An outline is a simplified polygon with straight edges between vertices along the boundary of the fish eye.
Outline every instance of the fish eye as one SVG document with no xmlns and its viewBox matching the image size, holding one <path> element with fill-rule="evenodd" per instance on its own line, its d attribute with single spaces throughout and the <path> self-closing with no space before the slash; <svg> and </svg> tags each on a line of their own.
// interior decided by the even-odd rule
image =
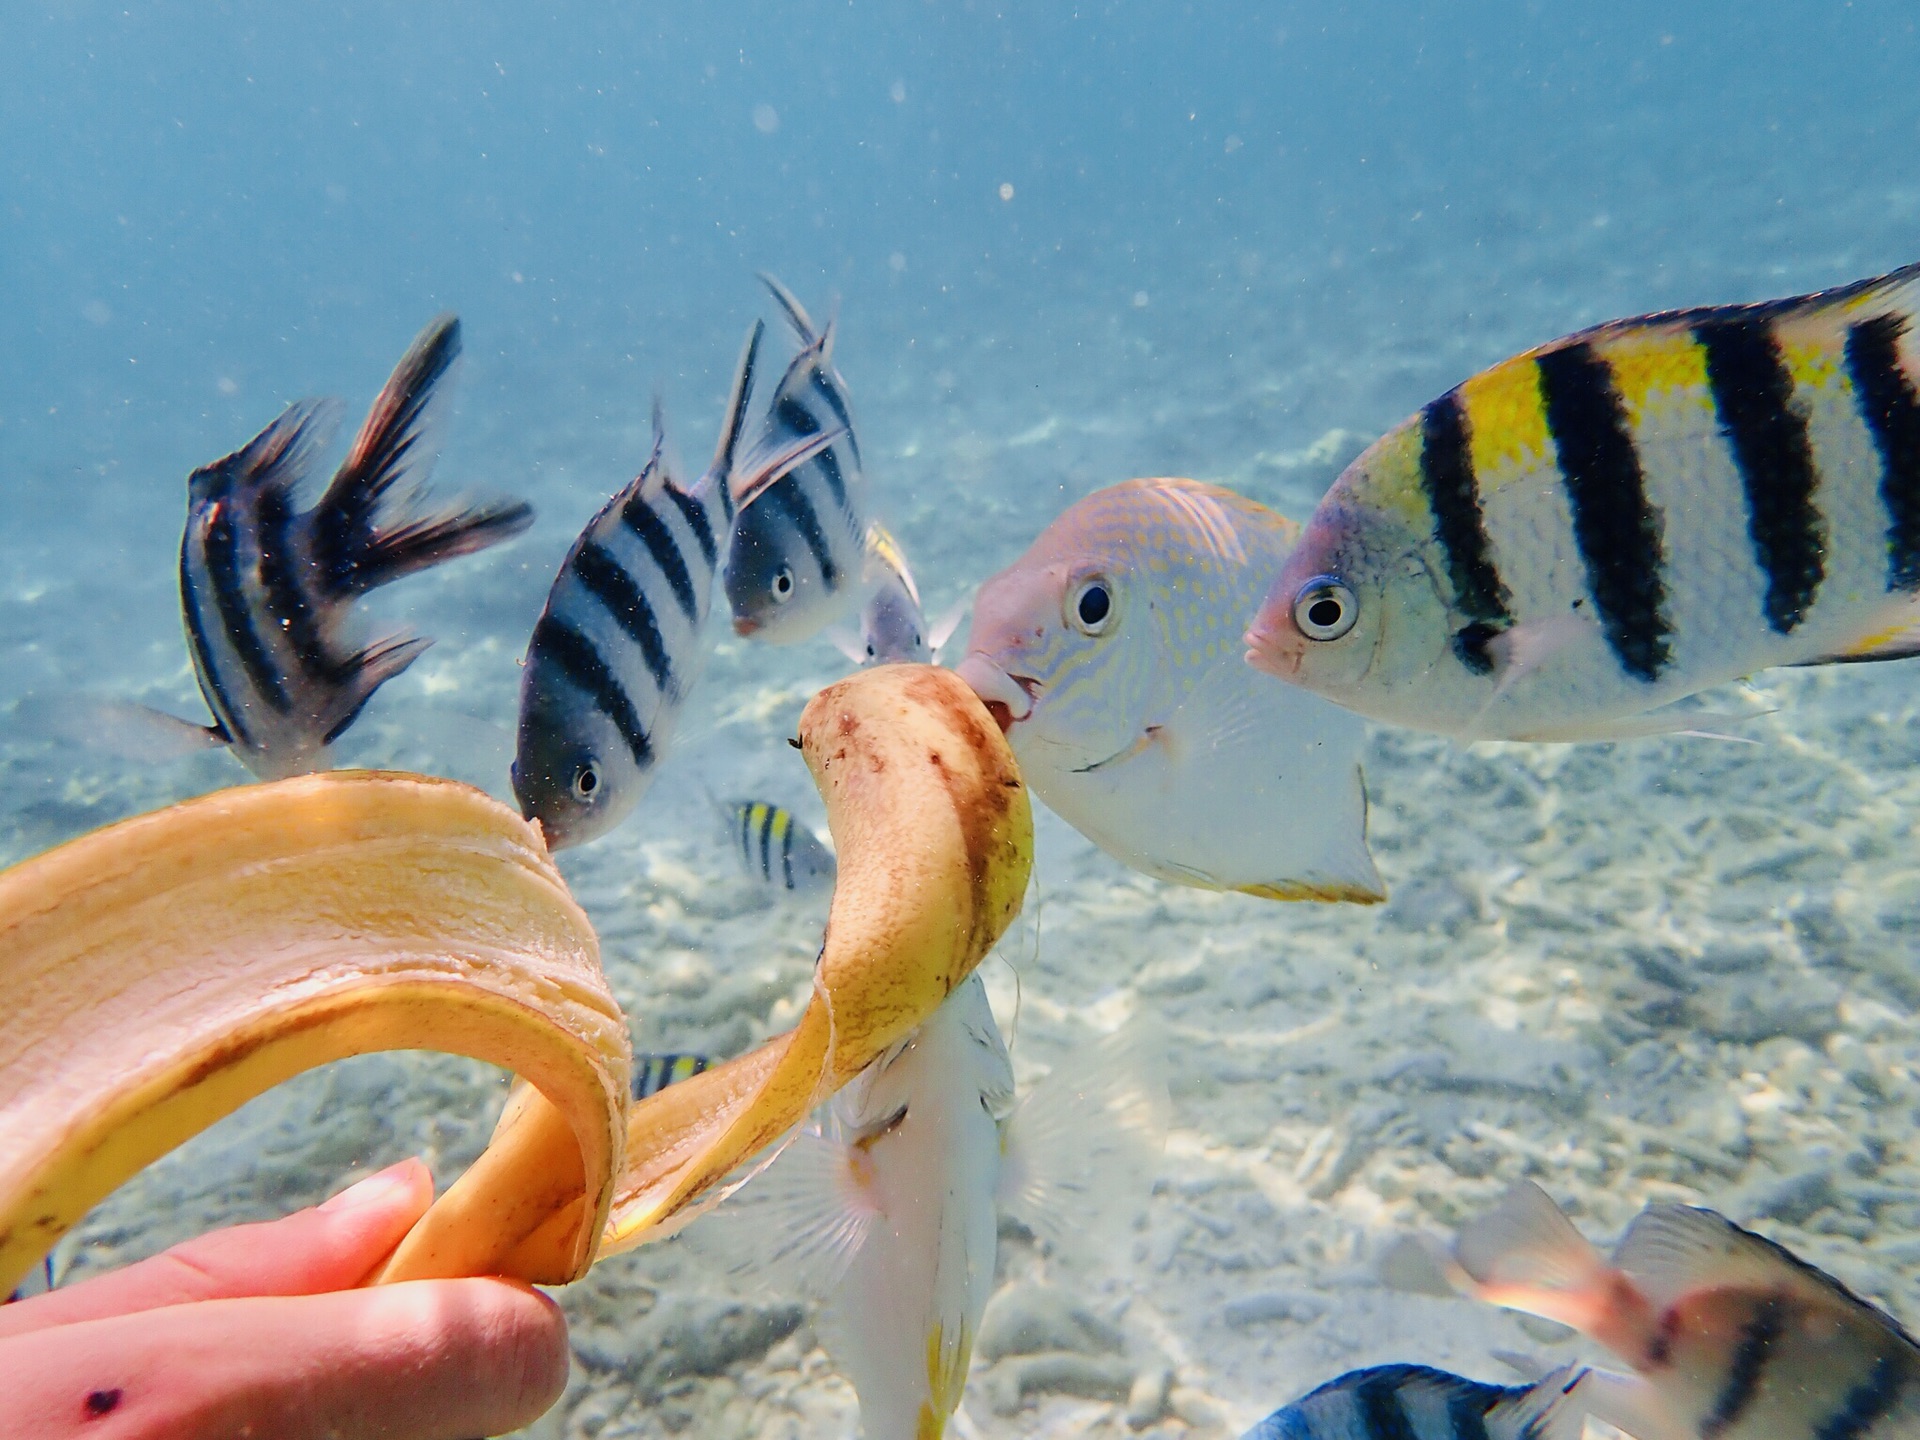
<svg viewBox="0 0 1920 1440">
<path fill-rule="evenodd" d="M 1111 586 L 1105 577 L 1096 575 L 1083 581 L 1070 593 L 1066 609 L 1068 622 L 1087 635 L 1093 636 L 1102 633 L 1110 621 L 1113 613 Z"/>
<path fill-rule="evenodd" d="M 1299 630 L 1310 639 L 1324 642 L 1338 639 L 1349 632 L 1357 620 L 1358 608 L 1356 598 L 1348 586 L 1334 577 L 1318 576 L 1308 581 L 1298 592 L 1293 605 L 1293 617 Z"/>
<path fill-rule="evenodd" d="M 590 801 L 600 791 L 602 779 L 599 768 L 593 761 L 583 762 L 576 770 L 571 787 L 574 798 L 580 801 Z"/>
<path fill-rule="evenodd" d="M 771 593 L 776 602 L 784 602 L 792 596 L 794 588 L 793 572 L 790 567 L 783 566 L 773 576 L 770 587 Z"/>
</svg>

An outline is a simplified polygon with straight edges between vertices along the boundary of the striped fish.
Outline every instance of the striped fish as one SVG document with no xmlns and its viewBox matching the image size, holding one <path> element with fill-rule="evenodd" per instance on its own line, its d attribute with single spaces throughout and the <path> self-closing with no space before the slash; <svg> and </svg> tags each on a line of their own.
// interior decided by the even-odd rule
<svg viewBox="0 0 1920 1440">
<path fill-rule="evenodd" d="M 1907 658 L 1920 648 L 1920 265 L 1832 291 L 1773 303 L 1672 312 L 1598 326 L 1506 361 L 1452 389 L 1378 441 L 1333 484 L 1247 633 L 1251 663 L 1376 718 L 1466 738 L 1604 740 L 1676 727 L 1653 709 L 1770 666 Z"/>
<path fill-rule="evenodd" d="M 1451 1373 L 1421 1365 L 1391 1364 L 1348 1372 L 1275 1412 L 1246 1432 L 1242 1440 L 1537 1440 L 1579 1440 L 1587 1408 L 1580 1403 L 1592 1372 L 1581 1366 L 1563 1367 L 1530 1386 L 1509 1387 L 1470 1380 Z"/>
<path fill-rule="evenodd" d="M 763 326 L 756 322 L 743 348 L 712 464 L 692 489 L 683 488 L 666 467 L 658 406 L 655 411 L 653 452 L 641 473 L 590 521 L 566 556 L 532 634 L 524 663 L 512 784 L 524 815 L 539 821 L 550 849 L 585 843 L 605 833 L 634 808 L 648 786 L 704 659 L 714 574 L 735 515 L 726 478 L 732 473 Z M 828 431 L 755 452 L 750 477 L 762 485 L 834 443 L 838 432 Z"/>
<path fill-rule="evenodd" d="M 1640 1378 L 1640 1417 L 1613 1421 L 1643 1440 L 1692 1437 L 1708 1440 L 1862 1440 L 1920 1436 L 1920 1347 L 1893 1318 L 1788 1251 L 1708 1210 L 1670 1204 L 1649 1206 L 1631 1223 L 1609 1262 L 1583 1238 L 1544 1191 L 1526 1181 L 1511 1189 L 1494 1210 L 1461 1230 L 1450 1257 L 1458 1284 L 1491 1303 L 1548 1317 L 1573 1326 L 1624 1359 Z"/>
<path fill-rule="evenodd" d="M 831 887 L 837 874 L 835 857 L 808 827 L 783 807 L 763 801 L 740 800 L 726 806 L 733 848 L 748 874 L 761 883 L 795 894 Z"/>
<path fill-rule="evenodd" d="M 725 585 L 734 628 L 737 634 L 776 644 L 798 643 L 816 635 L 848 609 L 861 592 L 866 526 L 864 472 L 844 382 L 832 363 L 833 323 L 818 331 L 802 305 L 776 279 L 761 275 L 797 334 L 802 347 L 787 369 L 768 409 L 755 453 L 780 452 L 802 439 L 837 429 L 841 437 L 783 477 L 770 478 L 766 465 L 749 461 L 732 489 L 740 514 L 727 552 Z"/>
<path fill-rule="evenodd" d="M 711 1064 L 706 1056 L 680 1053 L 643 1053 L 634 1055 L 631 1085 L 633 1101 L 643 1100 L 669 1086 L 705 1072 Z"/>
<path fill-rule="evenodd" d="M 512 500 L 427 512 L 417 509 L 415 492 L 436 459 L 435 422 L 445 409 L 446 379 L 460 352 L 459 322 L 451 314 L 433 321 L 414 343 L 377 399 L 343 464 L 312 509 L 297 509 L 296 493 L 337 422 L 338 408 L 330 402 L 295 403 L 242 450 L 193 473 L 180 556 L 180 588 L 186 633 L 200 686 L 215 719 L 203 732 L 209 744 L 225 744 L 256 776 L 278 778 L 326 766 L 326 750 L 351 725 L 379 686 L 407 668 L 432 641 L 400 631 L 358 647 L 345 637 L 347 612 L 356 599 L 381 585 L 519 534 L 533 519 L 529 506 Z"/>
</svg>

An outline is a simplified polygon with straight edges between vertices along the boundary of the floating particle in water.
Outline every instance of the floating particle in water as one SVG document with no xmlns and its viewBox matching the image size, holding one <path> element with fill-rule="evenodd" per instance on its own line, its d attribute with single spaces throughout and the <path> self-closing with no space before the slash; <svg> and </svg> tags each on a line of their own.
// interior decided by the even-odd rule
<svg viewBox="0 0 1920 1440">
<path fill-rule="evenodd" d="M 770 104 L 762 103 L 753 107 L 751 114 L 752 122 L 757 130 L 763 134 L 771 135 L 776 132 L 780 124 L 780 118 L 776 109 Z"/>
<path fill-rule="evenodd" d="M 113 313 L 110 307 L 100 300 L 94 300 L 86 303 L 81 310 L 82 317 L 95 326 L 104 326 L 110 323 L 113 317 Z"/>
<path fill-rule="evenodd" d="M 907 260 L 903 253 L 896 251 L 891 254 L 888 261 L 889 267 L 894 273 L 902 273 L 907 267 Z"/>
<path fill-rule="evenodd" d="M 1146 308 L 1149 303 L 1149 294 L 1144 290 L 1139 290 L 1133 293 L 1131 302 L 1134 308 Z"/>
<path fill-rule="evenodd" d="M 895 104 L 904 103 L 906 96 L 906 88 L 903 81 L 896 79 L 889 87 L 889 96 Z"/>
<path fill-rule="evenodd" d="M 1002 182 L 998 188 L 999 198 L 1003 201 L 1011 201 L 1015 194 L 1014 186 L 1009 182 Z"/>
</svg>

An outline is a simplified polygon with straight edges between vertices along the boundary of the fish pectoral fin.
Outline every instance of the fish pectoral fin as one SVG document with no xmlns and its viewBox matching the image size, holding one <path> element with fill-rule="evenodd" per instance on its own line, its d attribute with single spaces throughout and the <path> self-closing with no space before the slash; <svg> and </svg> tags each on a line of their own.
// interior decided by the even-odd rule
<svg viewBox="0 0 1920 1440">
<path fill-rule="evenodd" d="M 823 630 L 824 637 L 854 665 L 865 665 L 868 659 L 865 644 L 859 634 L 844 626 L 832 625 Z"/>
<path fill-rule="evenodd" d="M 1496 1402 L 1486 1413 L 1486 1420 L 1494 1423 L 1493 1433 L 1511 1433 L 1539 1440 L 1581 1440 L 1588 1415 L 1605 1420 L 1641 1440 L 1680 1440 L 1693 1432 L 1676 1424 L 1666 1413 L 1652 1387 L 1643 1380 L 1574 1363 L 1560 1367 L 1538 1378 L 1525 1392 Z"/>
<path fill-rule="evenodd" d="M 16 703 L 11 718 L 16 734 L 63 743 L 141 763 L 164 763 L 232 743 L 223 726 L 200 724 L 145 705 L 85 693 L 30 694 Z"/>
<path fill-rule="evenodd" d="M 774 1290 L 796 1290 L 812 1299 L 823 1299 L 836 1288 L 867 1239 L 881 1211 L 872 1186 L 870 1162 L 850 1146 L 809 1131 L 795 1136 L 773 1163 L 718 1207 L 687 1228 L 687 1242 L 717 1258 L 735 1276 L 758 1281 Z"/>
<path fill-rule="evenodd" d="M 1669 736 L 1678 736 L 1756 745 L 1763 743 L 1752 738 L 1701 728 L 1702 724 L 1738 724 L 1764 712 L 1738 713 L 1678 706 L 1627 716 L 1572 723 L 1509 737 L 1527 743 L 1600 743 Z"/>
<path fill-rule="evenodd" d="M 828 449 L 848 433 L 844 427 L 832 427 L 810 435 L 796 438 L 776 446 L 757 447 L 740 460 L 737 472 L 728 478 L 736 510 L 742 510 L 793 470 Z"/>
<path fill-rule="evenodd" d="M 1096 1254 L 1132 1220 L 1135 1208 L 1146 1199 L 1171 1120 L 1165 1037 L 1157 1025 L 1138 1016 L 1118 1031 L 1072 1052 L 1017 1105 L 1002 1127 L 1002 1163 L 997 1199 L 1000 1210 L 1015 1216 L 1059 1251 L 1077 1255 Z"/>
<path fill-rule="evenodd" d="M 1131 745 L 1103 759 L 1086 766 L 1075 769 L 1074 774 L 1093 774 L 1119 765 L 1151 749 L 1162 738 L 1163 726 L 1150 725 Z"/>
<path fill-rule="evenodd" d="M 926 640 L 936 664 L 943 650 L 955 634 L 970 609 L 972 601 L 971 595 L 965 595 L 958 600 L 929 624 Z"/>
</svg>

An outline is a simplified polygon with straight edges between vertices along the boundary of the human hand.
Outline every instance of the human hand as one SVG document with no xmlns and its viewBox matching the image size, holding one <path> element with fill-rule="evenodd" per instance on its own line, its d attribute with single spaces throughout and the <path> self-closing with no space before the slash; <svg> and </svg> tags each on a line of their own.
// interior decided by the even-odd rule
<svg viewBox="0 0 1920 1440">
<path fill-rule="evenodd" d="M 247 1436 L 272 1440 L 453 1440 L 505 1432 L 531 1422 L 561 1395 L 570 1365 L 564 1320 L 551 1300 L 520 1283 L 491 1278 L 427 1281 L 355 1289 L 391 1251 L 432 1200 L 432 1179 L 423 1163 L 410 1159 L 287 1219 L 214 1232 L 116 1272 L 0 1308 L 0 1434 L 19 1440 L 195 1440 Z"/>
</svg>

